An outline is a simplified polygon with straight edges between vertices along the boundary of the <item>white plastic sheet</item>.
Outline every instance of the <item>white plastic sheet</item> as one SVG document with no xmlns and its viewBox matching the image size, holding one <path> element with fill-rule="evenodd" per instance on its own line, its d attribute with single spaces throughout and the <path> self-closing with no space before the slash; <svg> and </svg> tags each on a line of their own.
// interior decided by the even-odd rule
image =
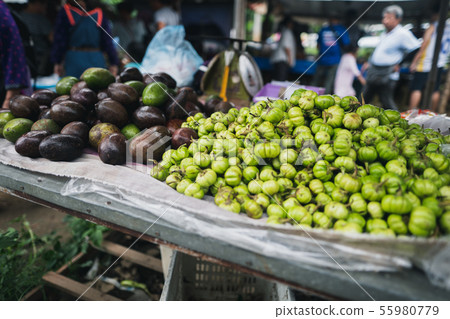
<svg viewBox="0 0 450 319">
<path fill-rule="evenodd" d="M 61 196 L 73 196 L 90 193 L 100 194 L 146 212 L 143 222 L 149 225 L 156 220 L 177 230 L 201 235 L 212 244 L 216 241 L 224 242 L 244 249 L 252 253 L 276 258 L 283 262 L 294 264 L 301 263 L 307 265 L 352 271 L 395 271 L 415 265 L 423 269 L 434 284 L 450 289 L 450 267 L 448 267 L 450 258 L 450 238 L 432 238 L 428 239 L 407 237 L 393 239 L 365 234 L 348 234 L 327 230 L 303 230 L 290 225 L 281 225 L 273 226 L 265 224 L 265 219 L 253 220 L 243 214 L 238 215 L 224 210 L 207 201 L 187 197 L 145 174 L 127 167 L 104 165 L 96 156 L 85 154 L 77 160 L 69 163 L 57 162 L 50 162 L 44 159 L 31 159 L 19 156 L 15 151 L 12 144 L 4 140 L 0 140 L 0 163 L 40 173 L 69 177 L 68 181 L 61 191 Z M 122 214 L 134 214 L 131 209 Z"/>
<path fill-rule="evenodd" d="M 440 132 L 441 134 L 446 135 L 450 135 L 450 117 L 447 117 L 446 114 L 440 114 L 436 115 L 430 114 L 420 114 L 418 110 L 414 110 L 405 118 L 409 124 L 417 124 L 425 128 L 430 128 Z"/>
</svg>

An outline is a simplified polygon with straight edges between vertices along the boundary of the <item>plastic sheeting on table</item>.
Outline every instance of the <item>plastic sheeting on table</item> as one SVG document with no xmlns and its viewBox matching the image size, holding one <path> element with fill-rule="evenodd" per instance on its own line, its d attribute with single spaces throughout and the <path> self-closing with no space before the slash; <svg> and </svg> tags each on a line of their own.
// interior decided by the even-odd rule
<svg viewBox="0 0 450 319">
<path fill-rule="evenodd" d="M 415 265 L 423 269 L 433 284 L 450 289 L 450 241 L 448 237 L 426 239 L 410 237 L 388 238 L 365 234 L 349 234 L 336 232 L 331 230 L 311 229 L 306 230 L 290 225 L 266 225 L 266 219 L 254 220 L 243 214 L 238 215 L 224 210 L 209 202 L 188 197 L 180 194 L 165 184 L 154 179 L 143 173 L 128 167 L 105 165 L 94 155 L 86 154 L 72 162 L 50 162 L 44 159 L 33 159 L 22 157 L 15 152 L 13 145 L 5 140 L 0 140 L 0 163 L 34 172 L 70 178 L 61 192 L 61 197 L 89 193 L 96 193 L 148 212 L 148 226 L 155 222 L 163 223 L 183 232 L 190 232 L 201 235 L 212 243 L 222 241 L 256 254 L 273 257 L 290 264 L 302 263 L 314 266 L 353 271 L 395 271 Z"/>
<path fill-rule="evenodd" d="M 430 112 L 426 112 L 419 110 L 411 110 L 405 118 L 409 124 L 417 124 L 424 128 L 424 129 L 429 128 L 438 131 L 443 135 L 450 135 L 450 117 L 447 117 L 446 114 L 437 114 Z"/>
</svg>

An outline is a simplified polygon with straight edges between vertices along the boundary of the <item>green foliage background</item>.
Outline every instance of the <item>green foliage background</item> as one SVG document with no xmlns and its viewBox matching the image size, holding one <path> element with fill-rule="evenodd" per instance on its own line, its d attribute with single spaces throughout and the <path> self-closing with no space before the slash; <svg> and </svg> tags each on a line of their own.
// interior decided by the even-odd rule
<svg viewBox="0 0 450 319">
<path fill-rule="evenodd" d="M 80 252 L 86 252 L 90 242 L 95 245 L 101 245 L 103 234 L 108 228 L 77 218 L 68 216 L 64 219 L 71 231 L 72 237 L 66 242 L 61 242 L 61 238 L 53 232 L 44 236 L 36 236 L 32 230 L 24 215 L 12 222 L 20 222 L 20 229 L 15 229 L 11 227 L 4 231 L 0 231 L 0 301 L 13 300 L 19 300 L 31 289 L 41 283 L 41 279 L 44 274 L 51 270 L 55 270 L 71 260 L 74 256 Z"/>
</svg>

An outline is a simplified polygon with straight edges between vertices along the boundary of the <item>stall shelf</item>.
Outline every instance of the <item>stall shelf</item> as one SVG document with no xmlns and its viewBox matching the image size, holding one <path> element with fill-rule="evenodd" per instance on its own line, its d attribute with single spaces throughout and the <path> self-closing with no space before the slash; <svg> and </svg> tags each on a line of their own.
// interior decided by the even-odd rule
<svg viewBox="0 0 450 319">
<path fill-rule="evenodd" d="M 142 173 L 124 166 L 112 166 L 101 163 L 96 156 L 85 154 L 75 162 L 57 163 L 41 159 L 22 158 L 14 153 L 13 144 L 0 139 L 0 190 L 10 194 L 106 226 L 151 242 L 157 243 L 209 262 L 231 267 L 240 271 L 330 299 L 363 300 L 450 300 L 450 291 L 434 284 L 445 283 L 445 279 L 439 278 L 448 267 L 450 241 L 447 237 L 433 240 L 375 238 L 369 235 L 351 236 L 329 231 L 322 232 L 314 231 L 307 232 L 291 227 L 268 227 L 263 220 L 254 221 L 243 215 L 238 215 L 225 211 L 210 203 L 180 195 L 166 185 Z M 428 274 L 435 276 L 432 284 L 424 271 L 414 266 L 420 265 Z M 141 190 L 141 194 L 132 193 L 133 189 Z"/>
</svg>

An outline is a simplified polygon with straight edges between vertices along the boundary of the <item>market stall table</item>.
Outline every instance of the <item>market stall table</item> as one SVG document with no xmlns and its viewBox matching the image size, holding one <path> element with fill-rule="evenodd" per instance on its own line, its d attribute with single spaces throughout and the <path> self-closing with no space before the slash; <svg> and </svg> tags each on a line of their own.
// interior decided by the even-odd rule
<svg viewBox="0 0 450 319">
<path fill-rule="evenodd" d="M 298 289 L 315 293 L 333 299 L 374 300 L 450 300 L 450 291 L 432 285 L 424 273 L 409 264 L 407 255 L 397 256 L 382 253 L 382 248 L 391 245 L 392 239 L 376 238 L 377 246 L 372 251 L 369 247 L 374 245 L 374 236 L 362 235 L 354 237 L 330 231 L 311 231 L 312 236 L 292 227 L 269 228 L 264 222 L 252 220 L 243 215 L 238 215 L 222 210 L 211 203 L 190 198 L 179 194 L 165 185 L 138 171 L 122 166 L 112 166 L 101 163 L 95 155 L 84 154 L 82 158 L 70 163 L 50 162 L 46 160 L 22 158 L 14 152 L 13 144 L 0 139 L 0 190 L 8 193 L 109 227 L 139 237 L 143 232 L 142 239 L 168 246 L 174 249 L 271 280 L 281 282 Z M 418 246 L 424 254 L 419 260 L 431 260 L 435 262 L 425 266 L 428 270 L 438 263 L 448 264 L 449 239 L 440 239 L 430 243 L 425 240 L 401 239 L 397 251 L 403 244 L 406 250 Z M 354 243 L 360 243 L 361 250 L 356 249 Z M 411 256 L 418 253 L 410 250 Z"/>
</svg>

